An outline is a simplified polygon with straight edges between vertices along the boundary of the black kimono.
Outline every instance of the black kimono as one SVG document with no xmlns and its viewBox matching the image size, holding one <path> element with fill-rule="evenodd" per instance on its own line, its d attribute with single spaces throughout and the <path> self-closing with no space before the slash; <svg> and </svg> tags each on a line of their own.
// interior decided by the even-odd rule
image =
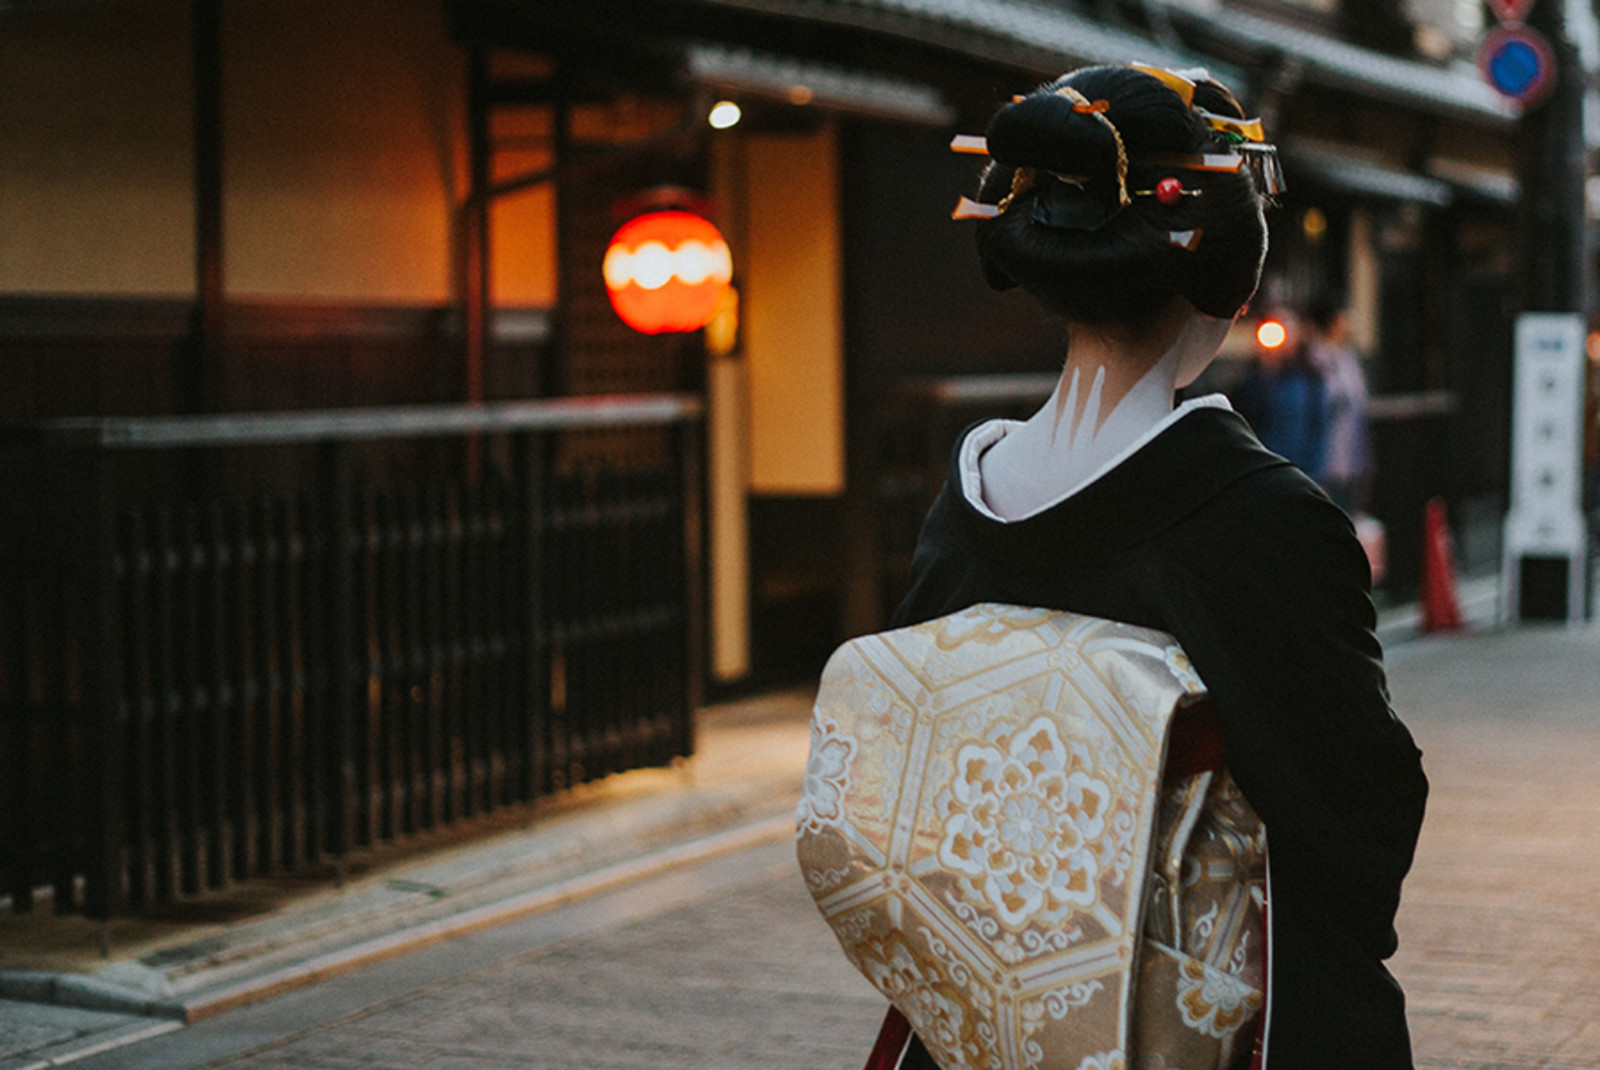
<svg viewBox="0 0 1600 1070">
<path fill-rule="evenodd" d="M 1381 962 L 1397 948 L 1393 920 L 1421 823 L 1427 787 L 1416 746 L 1390 708 L 1371 602 L 1369 566 L 1348 520 L 1304 474 L 1260 445 L 1243 419 L 1228 409 L 1200 407 L 1186 413 L 1110 471 L 1041 513 L 1006 524 L 975 509 L 961 491 L 957 443 L 949 478 L 925 522 L 915 552 L 912 589 L 896 613 L 895 626 L 918 623 L 987 601 L 1072 611 L 1159 629 L 1176 636 L 1203 680 L 1221 719 L 1231 774 L 1265 824 L 1268 837 L 1269 986 L 1265 1040 L 1267 1070 L 1399 1070 L 1413 1066 L 1402 992 Z M 916 1042 L 903 1066 L 933 1066 Z"/>
</svg>

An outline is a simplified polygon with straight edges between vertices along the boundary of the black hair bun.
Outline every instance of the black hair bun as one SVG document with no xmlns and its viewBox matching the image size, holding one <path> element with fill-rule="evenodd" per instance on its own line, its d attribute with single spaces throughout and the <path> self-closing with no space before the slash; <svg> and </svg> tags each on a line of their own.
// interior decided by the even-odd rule
<svg viewBox="0 0 1600 1070">
<path fill-rule="evenodd" d="M 979 200 L 1007 207 L 1000 216 L 977 225 L 984 278 L 997 290 L 1021 286 L 1054 312 L 1078 321 L 1141 324 L 1158 316 L 1180 295 L 1210 316 L 1233 317 L 1254 292 L 1266 246 L 1262 202 L 1246 168 L 1236 172 L 1203 172 L 1172 167 L 1170 157 L 1227 151 L 1229 147 L 1179 94 L 1160 79 L 1131 67 L 1092 67 L 1073 72 L 998 110 L 988 127 L 987 140 L 992 163 L 981 184 Z M 1193 105 L 1219 114 L 1246 117 L 1234 96 L 1217 82 L 1199 82 Z M 1191 194 L 1167 205 L 1146 194 L 1165 177 L 1176 177 Z M 1198 230 L 1198 245 L 1177 240 Z"/>
</svg>

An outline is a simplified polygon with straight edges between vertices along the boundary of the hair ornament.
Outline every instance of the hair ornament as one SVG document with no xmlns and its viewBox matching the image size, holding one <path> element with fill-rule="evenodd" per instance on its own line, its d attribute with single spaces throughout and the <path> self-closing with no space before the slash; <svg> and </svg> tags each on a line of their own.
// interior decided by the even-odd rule
<svg viewBox="0 0 1600 1070">
<path fill-rule="evenodd" d="M 1134 196 L 1152 196 L 1161 204 L 1168 207 L 1176 205 L 1186 196 L 1200 196 L 1203 191 L 1196 189 L 1185 189 L 1180 180 L 1174 177 L 1167 177 L 1158 181 L 1154 188 L 1133 191 Z"/>
<path fill-rule="evenodd" d="M 1202 118 L 1211 129 L 1225 135 L 1231 135 L 1247 142 L 1260 143 L 1265 141 L 1264 129 L 1260 118 L 1242 120 L 1210 112 L 1200 108 L 1192 109 Z"/>
<path fill-rule="evenodd" d="M 1211 112 L 1194 104 L 1196 81 L 1209 77 L 1205 71 L 1179 72 L 1142 64 L 1129 64 L 1130 68 L 1142 72 L 1163 82 L 1215 132 L 1229 142 L 1236 155 L 1206 154 L 1196 158 L 1202 162 L 1168 162 L 1169 166 L 1192 170 L 1236 172 L 1241 165 L 1249 167 L 1257 189 L 1266 198 L 1274 200 L 1288 189 L 1275 146 L 1265 143 L 1264 127 L 1260 119 L 1240 119 Z"/>
<path fill-rule="evenodd" d="M 1236 150 L 1243 154 L 1243 160 L 1250 169 L 1258 190 L 1265 196 L 1275 199 L 1287 190 L 1287 186 L 1276 146 L 1262 143 L 1247 143 L 1236 146 Z"/>
<path fill-rule="evenodd" d="M 952 220 L 991 219 L 1000 215 L 1002 210 L 998 204 L 987 204 L 962 196 L 951 214 Z"/>
<path fill-rule="evenodd" d="M 1266 143 L 1261 119 L 1235 119 L 1193 105 L 1198 81 L 1210 77 L 1203 69 L 1176 71 L 1144 64 L 1129 64 L 1129 68 L 1153 77 L 1173 91 L 1208 127 L 1228 143 L 1230 152 L 1152 155 L 1145 161 L 1154 166 L 1202 172 L 1235 173 L 1248 166 L 1258 191 L 1268 199 L 1275 199 L 1288 189 L 1275 146 Z M 950 215 L 954 220 L 993 219 L 1008 210 L 1019 196 L 1043 182 L 1033 208 L 1035 222 L 1062 229 L 1096 229 L 1117 212 L 1098 207 L 1073 194 L 1083 190 L 1084 176 L 1040 172 L 1032 166 L 1019 166 L 1013 170 L 1010 191 L 996 204 L 987 204 L 962 196 Z M 1109 116 L 1110 102 L 1105 99 L 1091 100 L 1073 86 L 1062 86 L 1053 91 L 1071 102 L 1074 113 L 1094 116 L 1113 136 L 1117 152 L 1116 166 L 1118 186 L 1117 209 L 1131 205 L 1133 196 L 1150 196 L 1166 207 L 1176 206 L 1184 196 L 1200 196 L 1200 189 L 1188 189 L 1175 177 L 1162 178 L 1152 189 L 1128 191 L 1129 158 L 1123 136 Z M 987 138 L 981 135 L 955 135 L 949 149 L 958 154 L 989 156 Z M 1190 251 L 1198 245 L 1199 231 L 1171 231 L 1173 244 Z M 1028 95 L 1013 95 L 1012 104 L 1027 100 Z"/>
<path fill-rule="evenodd" d="M 1182 73 L 1163 68 L 1135 63 L 1129 65 L 1131 69 L 1136 70 L 1155 78 L 1177 93 L 1186 106 L 1192 106 L 1196 87 L 1195 81 Z"/>
<path fill-rule="evenodd" d="M 1070 86 L 1061 86 L 1055 92 L 1074 103 L 1074 111 L 1083 114 L 1093 114 L 1110 132 L 1114 138 L 1117 154 L 1118 205 L 1124 207 L 1132 203 L 1127 188 L 1128 159 L 1125 145 L 1120 132 L 1107 114 L 1110 105 L 1105 101 L 1092 102 L 1078 90 Z"/>
<path fill-rule="evenodd" d="M 1203 228 L 1195 228 L 1190 230 L 1176 231 L 1169 231 L 1168 236 L 1169 244 L 1186 252 L 1192 252 L 1198 249 L 1203 233 Z"/>
<path fill-rule="evenodd" d="M 1183 170 L 1211 172 L 1237 173 L 1246 163 L 1245 156 L 1235 153 L 1223 154 L 1158 154 L 1149 159 L 1153 165 Z"/>
<path fill-rule="evenodd" d="M 1033 186 L 1036 179 L 1036 169 L 1028 166 L 1018 166 L 1013 173 L 1010 191 L 998 204 L 999 211 L 1003 212 L 1009 208 L 1015 199 Z"/>
</svg>

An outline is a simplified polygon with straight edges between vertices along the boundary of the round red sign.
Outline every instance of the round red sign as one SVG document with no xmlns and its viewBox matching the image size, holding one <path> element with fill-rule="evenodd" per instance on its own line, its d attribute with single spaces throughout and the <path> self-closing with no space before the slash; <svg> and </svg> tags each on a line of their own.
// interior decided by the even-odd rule
<svg viewBox="0 0 1600 1070">
<path fill-rule="evenodd" d="M 603 271 L 608 293 L 615 311 L 630 327 L 647 334 L 695 331 L 711 321 L 730 285 L 732 277 L 731 253 L 725 239 L 711 222 L 693 213 L 671 210 L 644 214 L 623 225 L 612 238 L 604 258 Z"/>
</svg>

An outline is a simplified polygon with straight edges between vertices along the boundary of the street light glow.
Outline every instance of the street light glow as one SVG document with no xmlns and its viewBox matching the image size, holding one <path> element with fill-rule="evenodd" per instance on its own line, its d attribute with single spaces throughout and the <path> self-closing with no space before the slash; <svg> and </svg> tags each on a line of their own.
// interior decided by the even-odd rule
<svg viewBox="0 0 1600 1070">
<path fill-rule="evenodd" d="M 721 130 L 730 128 L 736 125 L 742 118 L 742 112 L 739 106 L 733 101 L 723 100 L 713 106 L 708 117 L 709 124 L 715 129 Z"/>
<path fill-rule="evenodd" d="M 1266 320 L 1261 323 L 1256 333 L 1258 342 L 1266 349 L 1275 349 L 1283 345 L 1287 338 L 1287 333 L 1283 324 L 1274 320 Z"/>
</svg>

